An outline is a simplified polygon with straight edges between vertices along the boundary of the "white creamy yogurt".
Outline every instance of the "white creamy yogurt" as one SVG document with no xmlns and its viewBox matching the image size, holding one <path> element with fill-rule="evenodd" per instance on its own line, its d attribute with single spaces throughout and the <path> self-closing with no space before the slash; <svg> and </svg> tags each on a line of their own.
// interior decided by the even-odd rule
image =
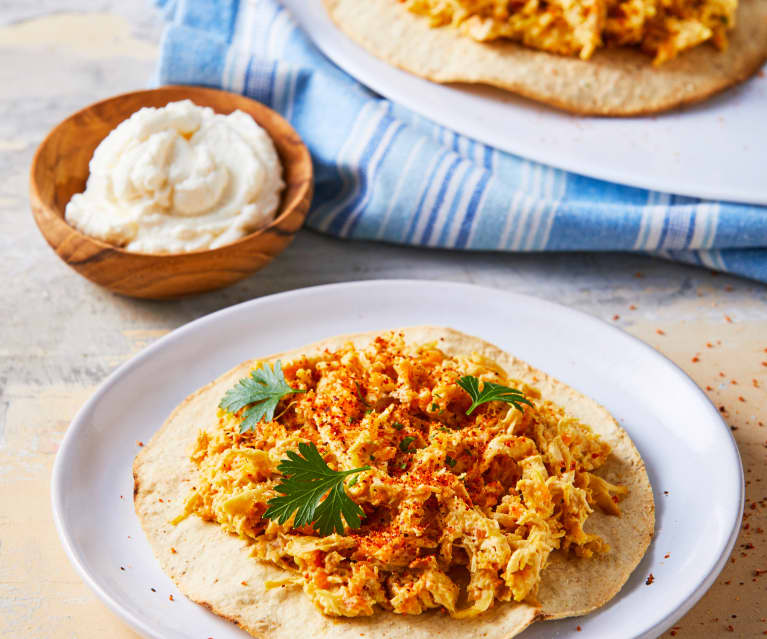
<svg viewBox="0 0 767 639">
<path fill-rule="evenodd" d="M 86 234 L 134 252 L 153 253 L 180 253 L 222 246 L 266 225 L 274 218 L 283 186 L 281 165 L 270 136 L 249 116 L 239 110 L 224 116 L 207 107 L 199 107 L 188 99 L 159 108 L 142 108 L 116 127 L 97 147 L 90 162 L 90 173 L 85 191 L 72 197 L 66 208 L 66 222 Z"/>
</svg>

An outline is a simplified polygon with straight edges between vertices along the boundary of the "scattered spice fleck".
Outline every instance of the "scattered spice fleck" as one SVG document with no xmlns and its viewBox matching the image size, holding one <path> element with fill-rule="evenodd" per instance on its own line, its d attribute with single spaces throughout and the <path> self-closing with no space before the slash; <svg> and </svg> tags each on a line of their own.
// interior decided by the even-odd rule
<svg viewBox="0 0 767 639">
<path fill-rule="evenodd" d="M 612 319 L 615 321 L 619 320 L 620 319 L 620 315 L 616 314 L 615 314 Z"/>
<path fill-rule="evenodd" d="M 582 630 L 580 625 L 579 624 L 576 628 L 577 633 L 578 632 L 582 632 L 580 631 Z"/>
<path fill-rule="evenodd" d="M 172 553 L 172 554 L 176 554 L 177 552 L 175 548 L 174 547 L 170 547 L 172 548 L 170 549 Z"/>
<path fill-rule="evenodd" d="M 120 566 L 120 570 L 123 571 L 125 571 L 125 568 L 122 566 Z"/>
<path fill-rule="evenodd" d="M 669 495 L 669 491 L 665 490 L 664 491 L 664 495 Z"/>
<path fill-rule="evenodd" d="M 707 391 L 713 391 L 713 387 L 712 387 L 709 385 L 707 385 L 706 388 Z"/>
<path fill-rule="evenodd" d="M 154 587 L 150 587 L 150 589 L 152 592 L 156 592 L 156 589 Z"/>
<path fill-rule="evenodd" d="M 654 582 L 655 579 L 652 573 L 650 573 L 645 583 L 649 586 L 650 585 Z"/>
<path fill-rule="evenodd" d="M 247 586 L 248 584 L 245 580 L 241 581 L 241 585 L 243 586 Z"/>
<path fill-rule="evenodd" d="M 664 556 L 665 559 L 668 559 L 670 557 L 670 553 L 666 553 Z"/>
<path fill-rule="evenodd" d="M 666 334 L 664 330 L 659 328 L 660 329 L 656 329 L 656 333 L 659 335 L 664 335 Z"/>
<path fill-rule="evenodd" d="M 746 401 L 743 396 L 738 396 L 738 400 L 742 402 L 745 402 Z"/>
<path fill-rule="evenodd" d="M 728 315 L 723 316 L 728 323 L 733 323 L 733 322 L 732 318 Z"/>
<path fill-rule="evenodd" d="M 170 594 L 169 597 L 169 601 L 173 602 L 174 600 L 174 598 L 172 594 Z"/>
<path fill-rule="evenodd" d="M 700 361 L 700 358 L 698 356 L 694 356 L 691 361 L 694 363 L 696 363 Z"/>
</svg>

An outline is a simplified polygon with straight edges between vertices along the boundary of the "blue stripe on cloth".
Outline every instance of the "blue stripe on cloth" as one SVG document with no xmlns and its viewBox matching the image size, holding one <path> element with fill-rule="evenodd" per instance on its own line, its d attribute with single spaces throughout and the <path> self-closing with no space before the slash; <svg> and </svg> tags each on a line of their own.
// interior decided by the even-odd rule
<svg viewBox="0 0 767 639">
<path fill-rule="evenodd" d="M 274 63 L 265 63 L 262 61 L 251 58 L 246 67 L 243 83 L 244 93 L 248 95 L 256 94 L 264 97 L 264 102 L 273 103 L 273 98 L 274 74 L 275 74 Z"/>
<path fill-rule="evenodd" d="M 161 55 L 156 77 L 158 82 L 215 86 L 237 90 L 279 111 L 290 121 L 311 149 L 315 170 L 315 197 L 306 225 L 339 236 L 421 245 L 478 250 L 557 251 L 639 251 L 767 281 L 767 208 L 677 196 L 602 181 L 553 169 L 498 150 L 458 134 L 383 98 L 351 78 L 320 53 L 277 0 L 154 0 L 168 21 L 161 45 Z"/>
<path fill-rule="evenodd" d="M 697 211 L 694 206 L 690 214 L 690 222 L 687 229 L 687 232 L 684 239 L 683 246 L 690 246 L 693 235 L 695 229 L 697 217 Z"/>
<path fill-rule="evenodd" d="M 356 207 L 368 197 L 369 185 L 369 174 L 368 169 L 371 165 L 374 154 L 384 142 L 385 133 L 395 124 L 389 118 L 383 116 L 365 146 L 359 161 L 356 165 L 355 175 L 359 178 L 356 182 L 353 198 L 347 198 L 346 204 L 338 209 L 332 222 L 327 229 L 330 234 L 339 234 Z"/>
<path fill-rule="evenodd" d="M 426 179 L 421 183 L 418 199 L 418 203 L 412 216 L 410 224 L 406 236 L 401 237 L 401 241 L 406 242 L 415 235 L 422 212 L 430 189 L 433 185 L 435 176 L 439 168 L 446 159 L 449 152 L 444 150 L 437 155 L 435 155 L 426 173 Z"/>
<path fill-rule="evenodd" d="M 446 246 L 449 242 L 449 234 L 452 230 L 450 221 L 455 221 L 458 214 L 459 207 L 461 207 L 466 200 L 469 190 L 467 186 L 476 174 L 472 164 L 463 160 L 460 167 L 463 172 L 454 197 L 452 197 L 450 205 L 446 212 L 445 216 L 448 223 L 442 224 L 440 233 L 429 241 L 429 246 Z"/>
<path fill-rule="evenodd" d="M 665 247 L 665 239 L 668 232 L 669 226 L 671 222 L 670 216 L 667 213 L 663 218 L 663 224 L 660 236 L 657 243 L 657 247 Z"/>
<path fill-rule="evenodd" d="M 432 233 L 434 230 L 436 218 L 440 210 L 444 203 L 446 193 L 461 160 L 457 157 L 453 157 L 451 163 L 449 164 L 443 180 L 439 186 L 434 202 L 431 206 L 425 228 L 419 239 L 421 243 L 428 244 Z"/>
<path fill-rule="evenodd" d="M 356 236 L 357 228 L 360 222 L 367 218 L 364 213 L 375 194 L 378 189 L 367 188 L 363 198 L 359 202 L 352 213 L 345 234 L 352 237 Z M 385 161 L 403 128 L 401 124 L 395 122 L 391 122 L 387 130 L 387 140 L 376 150 L 379 157 L 378 161 L 374 164 L 370 165 L 374 172 L 380 163 Z M 362 237 L 370 237 L 369 231 L 363 231 Z"/>
<path fill-rule="evenodd" d="M 466 213 L 461 223 L 457 239 L 455 243 L 455 247 L 460 248 L 464 248 L 468 245 L 470 233 L 472 229 L 472 224 L 479 208 L 482 197 L 490 180 L 490 173 L 486 170 L 482 175 L 478 184 L 471 196 Z"/>
</svg>

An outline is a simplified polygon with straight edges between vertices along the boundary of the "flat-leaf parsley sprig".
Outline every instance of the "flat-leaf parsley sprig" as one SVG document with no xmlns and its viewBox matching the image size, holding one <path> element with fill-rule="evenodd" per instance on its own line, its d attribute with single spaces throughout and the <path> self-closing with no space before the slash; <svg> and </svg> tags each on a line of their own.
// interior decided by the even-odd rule
<svg viewBox="0 0 767 639">
<path fill-rule="evenodd" d="M 512 405 L 519 410 L 523 411 L 521 404 L 533 405 L 524 395 L 522 391 L 491 382 L 484 382 L 480 391 L 480 381 L 477 377 L 471 376 L 464 376 L 458 380 L 457 384 L 470 395 L 473 402 L 465 414 L 470 415 L 479 405 L 493 401 L 501 401 Z"/>
<path fill-rule="evenodd" d="M 263 518 L 275 520 L 282 524 L 286 523 L 295 512 L 293 527 L 298 528 L 312 523 L 314 530 L 322 537 L 333 533 L 344 534 L 344 526 L 341 515 L 350 529 L 358 529 L 361 525 L 361 519 L 365 514 L 361 507 L 353 501 L 345 491 L 344 484 L 346 477 L 369 470 L 369 466 L 343 471 L 335 471 L 328 466 L 313 443 L 308 444 L 303 442 L 298 445 L 299 452 L 287 451 L 287 458 L 281 461 L 277 469 L 283 476 L 275 489 L 280 495 L 269 500 Z M 356 483 L 356 476 L 349 483 Z"/>
<path fill-rule="evenodd" d="M 255 429 L 256 425 L 262 420 L 267 421 L 274 419 L 274 412 L 280 400 L 287 395 L 307 392 L 302 389 L 294 389 L 286 381 L 281 367 L 281 363 L 278 359 L 273 368 L 264 362 L 260 367 L 252 371 L 249 377 L 242 378 L 235 386 L 228 390 L 220 402 L 219 407 L 233 414 L 246 406 L 253 405 L 243 413 L 243 420 L 240 425 L 240 433 Z"/>
</svg>

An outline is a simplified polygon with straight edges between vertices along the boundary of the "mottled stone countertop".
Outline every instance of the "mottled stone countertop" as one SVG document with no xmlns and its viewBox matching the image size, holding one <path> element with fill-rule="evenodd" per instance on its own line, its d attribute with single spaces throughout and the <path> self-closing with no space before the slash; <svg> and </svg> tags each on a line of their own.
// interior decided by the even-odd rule
<svg viewBox="0 0 767 639">
<path fill-rule="evenodd" d="M 549 298 L 607 320 L 642 339 L 678 363 L 708 393 L 732 427 L 746 468 L 746 518 L 734 552 L 720 577 L 698 605 L 665 636 L 688 637 L 732 636 L 755 637 L 767 632 L 767 544 L 767 286 L 644 257 L 614 254 L 534 255 L 473 254 L 345 242 L 303 230 L 285 254 L 261 272 L 228 289 L 179 302 L 147 302 L 118 297 L 96 287 L 67 268 L 46 245 L 33 222 L 27 199 L 28 168 L 34 151 L 46 132 L 67 114 L 95 100 L 147 85 L 154 65 L 161 28 L 159 17 L 148 2 L 67 0 L 0 0 L 0 207 L 0 250 L 3 276 L 0 309 L 0 636 L 11 638 L 107 637 L 119 639 L 137 636 L 94 596 L 69 565 L 55 533 L 50 509 L 49 479 L 58 444 L 73 414 L 111 370 L 158 337 L 188 321 L 237 302 L 280 291 L 324 283 L 375 278 L 418 278 L 467 282 Z"/>
</svg>

